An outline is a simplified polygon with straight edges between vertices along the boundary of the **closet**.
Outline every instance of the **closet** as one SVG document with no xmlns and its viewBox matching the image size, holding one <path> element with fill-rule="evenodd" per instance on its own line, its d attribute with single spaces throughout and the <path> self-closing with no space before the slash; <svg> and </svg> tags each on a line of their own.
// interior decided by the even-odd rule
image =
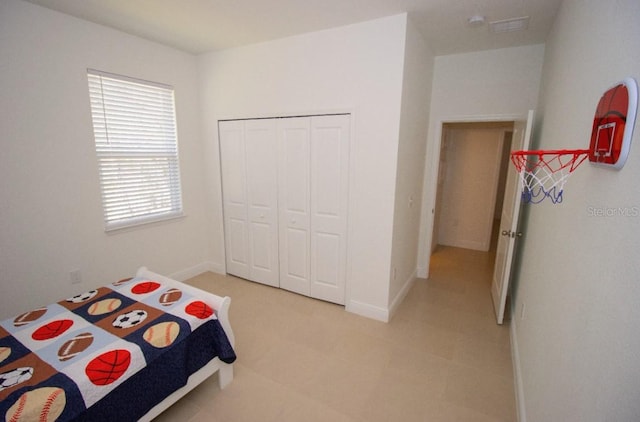
<svg viewBox="0 0 640 422">
<path fill-rule="evenodd" d="M 324 115 L 316 116 L 219 121 L 219 127 L 227 272 L 240 277 L 327 301 L 344 305 L 346 277 L 346 258 L 350 123 L 350 115 Z"/>
</svg>

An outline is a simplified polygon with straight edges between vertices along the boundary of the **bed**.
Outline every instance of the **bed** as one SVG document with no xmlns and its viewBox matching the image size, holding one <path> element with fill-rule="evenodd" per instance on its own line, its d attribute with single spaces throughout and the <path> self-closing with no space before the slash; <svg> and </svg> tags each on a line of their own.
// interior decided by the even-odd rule
<svg viewBox="0 0 640 422">
<path fill-rule="evenodd" d="M 134 277 L 121 280 L 0 322 L 0 415 L 7 421 L 108 421 L 151 420 L 207 378 L 217 373 L 221 389 L 233 380 L 234 338 L 228 316 L 230 298 L 217 296 L 152 272 L 142 266 Z"/>
</svg>

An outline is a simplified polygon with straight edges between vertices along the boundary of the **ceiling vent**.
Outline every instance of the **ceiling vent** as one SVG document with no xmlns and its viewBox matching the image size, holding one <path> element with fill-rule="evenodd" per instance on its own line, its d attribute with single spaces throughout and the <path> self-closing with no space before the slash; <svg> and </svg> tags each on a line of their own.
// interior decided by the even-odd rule
<svg viewBox="0 0 640 422">
<path fill-rule="evenodd" d="M 529 16 L 490 22 L 489 25 L 492 32 L 497 33 L 519 31 L 527 29 L 529 22 Z"/>
</svg>

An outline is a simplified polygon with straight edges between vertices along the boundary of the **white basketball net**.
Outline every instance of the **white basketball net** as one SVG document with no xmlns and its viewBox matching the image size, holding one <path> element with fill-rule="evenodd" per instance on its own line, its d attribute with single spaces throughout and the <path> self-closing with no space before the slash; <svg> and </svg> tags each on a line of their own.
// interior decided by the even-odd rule
<svg viewBox="0 0 640 422">
<path fill-rule="evenodd" d="M 539 203 L 548 198 L 555 204 L 562 202 L 564 185 L 571 174 L 588 156 L 588 150 L 560 150 L 556 151 L 516 151 L 511 154 L 511 159 L 519 173 L 522 190 L 522 200 L 528 203 Z"/>
</svg>

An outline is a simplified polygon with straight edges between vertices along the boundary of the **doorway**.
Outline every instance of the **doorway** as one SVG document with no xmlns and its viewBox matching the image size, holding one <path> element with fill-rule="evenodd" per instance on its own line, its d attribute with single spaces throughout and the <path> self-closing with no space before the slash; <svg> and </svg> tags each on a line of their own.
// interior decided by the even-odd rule
<svg viewBox="0 0 640 422">
<path fill-rule="evenodd" d="M 443 123 L 440 151 L 430 259 L 430 266 L 436 273 L 442 266 L 443 260 L 458 268 L 476 267 L 481 262 L 486 271 L 476 271 L 479 287 L 488 294 L 490 289 L 506 182 L 510 160 L 509 156 L 513 135 L 514 121 L 484 121 L 482 122 Z M 486 310 L 491 311 L 490 302 Z M 466 275 L 474 277 L 473 272 Z"/>
</svg>

